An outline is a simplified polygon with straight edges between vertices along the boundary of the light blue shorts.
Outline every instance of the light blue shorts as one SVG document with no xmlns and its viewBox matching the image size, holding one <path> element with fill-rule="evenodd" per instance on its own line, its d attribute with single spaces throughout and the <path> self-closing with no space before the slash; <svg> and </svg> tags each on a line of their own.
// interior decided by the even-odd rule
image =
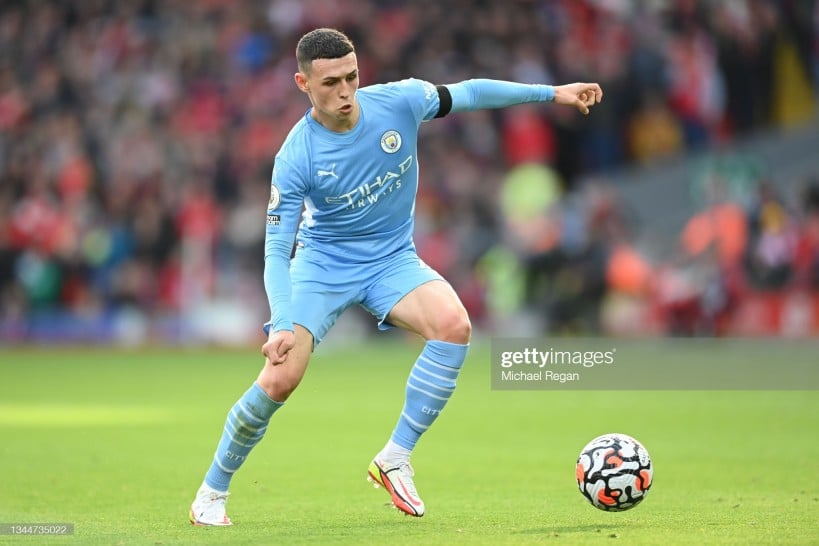
<svg viewBox="0 0 819 546">
<path fill-rule="evenodd" d="M 384 320 L 397 302 L 416 287 L 433 280 L 443 280 L 442 276 L 423 262 L 412 248 L 401 251 L 380 262 L 361 264 L 341 263 L 311 249 L 300 248 L 291 262 L 291 315 L 293 323 L 298 324 L 310 331 L 314 338 L 314 346 L 318 345 L 342 313 L 353 305 L 358 304 L 378 319 L 378 328 L 384 330 L 394 327 Z"/>
</svg>

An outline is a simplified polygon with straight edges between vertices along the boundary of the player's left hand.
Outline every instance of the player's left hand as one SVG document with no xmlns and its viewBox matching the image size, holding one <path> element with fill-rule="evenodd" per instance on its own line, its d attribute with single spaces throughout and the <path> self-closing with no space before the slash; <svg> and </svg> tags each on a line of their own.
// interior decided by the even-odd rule
<svg viewBox="0 0 819 546">
<path fill-rule="evenodd" d="M 599 84 L 595 83 L 573 83 L 554 87 L 555 94 L 554 99 L 555 103 L 574 106 L 586 116 L 589 112 L 589 108 L 602 101 L 603 93 Z"/>
</svg>

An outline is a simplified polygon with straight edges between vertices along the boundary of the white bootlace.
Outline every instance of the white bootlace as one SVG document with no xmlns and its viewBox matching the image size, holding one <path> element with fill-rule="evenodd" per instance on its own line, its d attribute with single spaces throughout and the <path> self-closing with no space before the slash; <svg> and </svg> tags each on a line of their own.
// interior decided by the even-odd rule
<svg viewBox="0 0 819 546">
<path fill-rule="evenodd" d="M 402 475 L 408 479 L 403 482 L 409 493 L 413 496 L 417 498 L 418 494 L 412 479 L 414 476 L 414 470 L 409 462 L 402 462 L 398 464 L 398 470 Z"/>
</svg>

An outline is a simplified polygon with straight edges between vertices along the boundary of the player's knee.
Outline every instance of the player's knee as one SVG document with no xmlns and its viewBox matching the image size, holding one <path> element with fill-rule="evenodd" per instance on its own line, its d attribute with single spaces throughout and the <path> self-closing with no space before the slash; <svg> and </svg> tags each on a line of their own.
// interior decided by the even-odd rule
<svg viewBox="0 0 819 546">
<path fill-rule="evenodd" d="M 262 374 L 258 381 L 260 386 L 271 399 L 278 402 L 282 402 L 286 401 L 299 385 L 301 378 L 287 373 L 285 370 L 274 367 L 272 372 Z"/>
<path fill-rule="evenodd" d="M 472 329 L 470 320 L 465 310 L 461 308 L 448 311 L 439 315 L 439 320 L 436 339 L 452 343 L 463 344 L 469 343 L 471 336 Z"/>
</svg>

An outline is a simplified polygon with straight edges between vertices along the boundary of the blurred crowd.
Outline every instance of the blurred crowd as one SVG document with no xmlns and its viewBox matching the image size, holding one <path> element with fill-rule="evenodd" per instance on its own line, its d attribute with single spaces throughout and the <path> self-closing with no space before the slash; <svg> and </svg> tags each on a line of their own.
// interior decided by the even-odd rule
<svg viewBox="0 0 819 546">
<path fill-rule="evenodd" d="M 460 114 L 427 124 L 422 130 L 416 242 L 423 257 L 454 283 L 479 327 L 495 328 L 531 311 L 542 329 L 595 332 L 614 329 L 603 319 L 607 297 L 614 293 L 658 294 L 658 270 L 629 245 L 636 227 L 610 187 L 577 184 L 583 176 L 729 143 L 742 136 L 803 120 L 812 112 L 819 73 L 819 9 L 813 0 L 595 0 L 215 0 L 49 1 L 4 1 L 0 7 L 0 339 L 169 339 L 258 336 L 267 311 L 262 285 L 264 210 L 275 151 L 309 104 L 293 83 L 295 42 L 305 31 L 318 26 L 339 27 L 356 42 L 363 85 L 413 76 L 441 84 L 479 76 L 533 83 L 601 82 L 606 98 L 587 118 L 567 109 L 535 106 Z M 759 270 L 757 262 L 812 261 L 815 286 L 817 193 L 806 193 L 801 208 L 772 211 L 762 188 L 757 200 L 741 204 L 746 233 L 741 254 L 742 278 L 769 286 L 805 281 L 805 275 Z M 702 331 L 671 314 L 654 326 L 657 331 Z M 786 226 L 796 242 L 769 241 L 767 227 Z M 642 269 L 651 270 L 651 289 L 630 287 Z M 692 227 L 687 244 L 703 244 L 702 230 Z M 802 249 L 798 261 L 782 247 Z"/>
</svg>

